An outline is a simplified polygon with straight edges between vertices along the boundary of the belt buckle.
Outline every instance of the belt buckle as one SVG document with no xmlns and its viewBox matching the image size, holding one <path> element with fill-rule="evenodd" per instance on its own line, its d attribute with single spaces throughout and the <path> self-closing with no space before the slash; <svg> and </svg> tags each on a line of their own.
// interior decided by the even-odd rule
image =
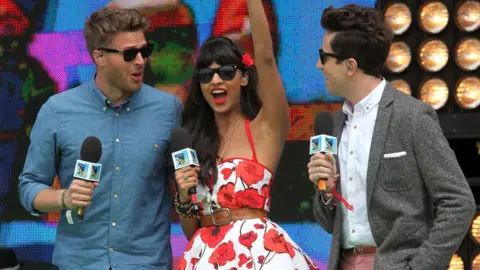
<svg viewBox="0 0 480 270">
<path fill-rule="evenodd" d="M 354 249 L 354 253 L 355 255 L 359 254 L 360 255 L 364 255 L 364 249 L 360 247 L 355 247 Z"/>
<path fill-rule="evenodd" d="M 221 226 L 229 224 L 231 221 L 231 213 L 229 208 L 221 208 L 213 211 L 212 221 L 215 226 Z M 219 224 L 216 220 L 216 213 L 221 212 L 224 211 L 228 213 L 228 220 L 224 222 L 219 222 Z"/>
</svg>

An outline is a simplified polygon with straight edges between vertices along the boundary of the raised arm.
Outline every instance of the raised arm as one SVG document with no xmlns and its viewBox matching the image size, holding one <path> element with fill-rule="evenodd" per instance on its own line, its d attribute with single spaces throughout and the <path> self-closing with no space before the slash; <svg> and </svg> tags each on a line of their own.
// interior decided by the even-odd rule
<svg viewBox="0 0 480 270">
<path fill-rule="evenodd" d="M 268 128 L 273 131 L 271 135 L 278 136 L 283 142 L 288 134 L 290 122 L 289 115 L 289 108 L 284 88 L 277 66 L 274 55 L 272 39 L 267 18 L 261 0 L 246 0 L 247 4 L 251 28 L 254 50 L 254 55 L 258 72 L 259 80 L 259 95 L 263 105 L 262 109 L 257 117 L 260 123 L 266 123 Z"/>
</svg>

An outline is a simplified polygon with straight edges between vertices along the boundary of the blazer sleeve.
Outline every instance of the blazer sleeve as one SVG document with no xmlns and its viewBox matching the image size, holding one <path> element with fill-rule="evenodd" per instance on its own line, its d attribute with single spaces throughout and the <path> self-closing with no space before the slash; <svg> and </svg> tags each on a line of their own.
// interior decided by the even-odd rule
<svg viewBox="0 0 480 270">
<path fill-rule="evenodd" d="M 333 205 L 333 196 L 328 202 L 324 202 L 321 194 L 317 191 L 314 197 L 313 208 L 314 216 L 321 226 L 327 233 L 331 234 L 333 233 L 335 213 L 336 209 Z"/>
<path fill-rule="evenodd" d="M 434 110 L 427 104 L 423 104 L 419 113 L 412 117 L 412 133 L 414 154 L 425 185 L 430 197 L 437 206 L 436 216 L 428 238 L 420 247 L 418 254 L 408 263 L 412 269 L 445 269 L 448 265 L 452 255 L 456 252 L 468 230 L 476 210 L 474 197 L 467 181 L 459 165 L 455 155 L 443 133 Z"/>
</svg>

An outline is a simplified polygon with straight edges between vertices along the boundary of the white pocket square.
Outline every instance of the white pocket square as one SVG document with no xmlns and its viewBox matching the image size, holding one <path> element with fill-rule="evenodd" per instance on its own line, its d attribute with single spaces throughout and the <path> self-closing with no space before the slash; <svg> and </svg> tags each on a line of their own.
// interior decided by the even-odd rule
<svg viewBox="0 0 480 270">
<path fill-rule="evenodd" d="M 398 152 L 392 153 L 384 154 L 384 158 L 394 158 L 401 157 L 406 155 L 408 154 L 404 151 L 400 152 Z"/>
</svg>

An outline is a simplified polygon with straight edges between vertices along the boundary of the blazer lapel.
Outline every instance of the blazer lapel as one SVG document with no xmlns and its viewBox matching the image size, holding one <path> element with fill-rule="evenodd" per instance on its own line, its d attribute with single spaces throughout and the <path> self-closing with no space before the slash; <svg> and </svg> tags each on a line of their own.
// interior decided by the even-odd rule
<svg viewBox="0 0 480 270">
<path fill-rule="evenodd" d="M 336 137 L 337 138 L 337 142 L 338 146 L 341 139 L 342 132 L 345 125 L 345 123 L 347 119 L 347 116 L 341 109 L 334 114 L 334 131 L 332 136 Z"/>
<path fill-rule="evenodd" d="M 391 108 L 390 106 L 393 102 L 396 89 L 395 89 L 387 82 L 384 92 L 380 101 L 373 133 L 371 144 L 368 166 L 367 173 L 367 207 L 369 206 L 372 196 L 375 183 L 380 160 L 383 151 L 391 117 Z"/>
<path fill-rule="evenodd" d="M 341 109 L 334 114 L 334 129 L 333 136 L 337 138 L 337 151 L 338 151 L 343 130 L 345 123 L 347 119 L 347 116 Z M 339 163 L 338 152 L 336 156 L 335 155 L 337 169 L 337 173 L 340 173 L 340 167 Z M 340 188 L 341 181 L 337 181 L 336 189 L 337 193 L 341 194 L 341 186 Z"/>
<path fill-rule="evenodd" d="M 345 123 L 347 119 L 347 115 L 341 109 L 335 113 L 333 117 L 334 117 L 334 129 L 333 136 L 337 138 L 337 151 L 338 151 L 343 130 Z M 334 221 L 334 234 L 340 239 L 341 229 L 341 225 L 343 221 L 343 215 L 341 210 L 340 212 L 338 208 L 335 214 Z M 341 194 L 341 181 L 337 181 L 336 190 L 338 194 Z M 340 173 L 339 161 L 338 154 L 337 154 L 336 158 L 337 173 Z M 340 205 L 337 206 L 341 207 Z"/>
</svg>

